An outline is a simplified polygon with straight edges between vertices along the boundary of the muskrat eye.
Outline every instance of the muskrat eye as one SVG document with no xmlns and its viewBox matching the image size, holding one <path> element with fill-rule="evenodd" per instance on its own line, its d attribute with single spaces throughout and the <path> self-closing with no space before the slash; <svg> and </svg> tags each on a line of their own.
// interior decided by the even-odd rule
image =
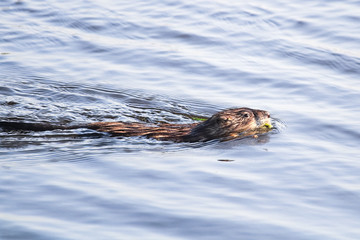
<svg viewBox="0 0 360 240">
<path fill-rule="evenodd" d="M 248 118 L 252 116 L 252 113 L 251 112 L 242 110 L 242 111 L 237 112 L 238 115 L 243 118 Z"/>
<path fill-rule="evenodd" d="M 240 111 L 238 114 L 243 117 L 246 118 L 250 117 L 250 113 L 248 112 Z"/>
</svg>

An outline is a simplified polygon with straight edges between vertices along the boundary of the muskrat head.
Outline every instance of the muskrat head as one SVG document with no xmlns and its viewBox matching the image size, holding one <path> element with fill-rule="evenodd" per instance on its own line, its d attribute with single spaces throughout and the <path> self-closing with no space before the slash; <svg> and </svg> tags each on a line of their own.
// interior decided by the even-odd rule
<svg viewBox="0 0 360 240">
<path fill-rule="evenodd" d="M 194 128 L 188 136 L 188 141 L 205 141 L 218 138 L 233 138 L 252 135 L 257 133 L 261 133 L 269 131 L 272 127 L 270 120 L 270 114 L 266 111 L 247 108 L 236 108 L 222 111 L 215 114 L 207 120 L 205 122 L 201 123 Z"/>
</svg>

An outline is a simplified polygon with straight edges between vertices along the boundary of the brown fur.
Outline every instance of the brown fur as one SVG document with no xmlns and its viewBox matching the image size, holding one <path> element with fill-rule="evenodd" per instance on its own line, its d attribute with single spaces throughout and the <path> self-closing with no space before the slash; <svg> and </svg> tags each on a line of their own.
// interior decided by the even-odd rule
<svg viewBox="0 0 360 240">
<path fill-rule="evenodd" d="M 181 141 L 182 138 L 187 135 L 191 132 L 192 128 L 199 124 L 196 123 L 192 124 L 169 124 L 151 125 L 140 123 L 135 123 L 113 122 L 97 122 L 89 125 L 89 128 L 99 131 L 104 132 L 108 132 L 114 135 L 121 136 L 131 137 L 132 136 L 143 136 L 160 140 L 164 140 Z"/>
<path fill-rule="evenodd" d="M 269 131 L 271 126 L 270 119 L 270 114 L 266 111 L 247 108 L 235 108 L 222 111 L 215 114 L 204 122 L 189 124 L 164 124 L 154 125 L 142 123 L 110 122 L 99 122 L 86 124 L 67 126 L 38 123 L 6 122 L 0 122 L 0 127 L 4 130 L 16 130 L 39 131 L 45 131 L 59 129 L 68 129 L 87 128 L 96 130 L 102 132 L 107 132 L 117 136 L 123 136 L 127 137 L 136 136 L 142 136 L 162 140 L 168 140 L 178 142 L 187 142 L 208 141 L 214 139 L 219 139 L 226 140 L 235 138 L 248 136 Z"/>
<path fill-rule="evenodd" d="M 140 123 L 108 122 L 100 122 L 89 124 L 88 128 L 103 132 L 108 132 L 114 135 L 125 136 L 143 136 L 160 140 L 169 140 L 179 142 L 185 142 L 206 141 L 219 138 L 226 139 L 249 136 L 258 133 L 269 131 L 265 124 L 270 124 L 270 114 L 266 111 L 247 108 L 239 108 L 235 109 L 230 109 L 219 112 L 215 114 L 207 120 L 203 122 L 191 124 L 169 124 L 151 125 Z"/>
</svg>

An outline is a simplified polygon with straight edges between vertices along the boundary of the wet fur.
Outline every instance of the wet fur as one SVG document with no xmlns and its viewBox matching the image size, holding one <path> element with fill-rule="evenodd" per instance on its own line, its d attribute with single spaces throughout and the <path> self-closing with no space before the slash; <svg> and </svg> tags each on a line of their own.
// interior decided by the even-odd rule
<svg viewBox="0 0 360 240">
<path fill-rule="evenodd" d="M 43 123 L 0 122 L 0 127 L 5 130 L 45 131 L 59 129 L 71 129 L 86 128 L 96 130 L 102 132 L 107 132 L 117 136 L 131 137 L 132 136 L 142 136 L 150 138 L 154 138 L 160 140 L 168 140 L 178 142 L 187 142 L 208 141 L 214 139 L 228 139 L 247 136 L 263 131 L 262 126 L 266 123 L 270 123 L 270 116 L 268 112 L 262 110 L 258 110 L 247 108 L 237 108 L 222 111 L 215 114 L 204 122 L 189 124 L 167 124 L 153 125 L 141 123 L 111 122 L 100 122 L 85 124 L 65 126 L 61 125 L 55 125 Z"/>
</svg>

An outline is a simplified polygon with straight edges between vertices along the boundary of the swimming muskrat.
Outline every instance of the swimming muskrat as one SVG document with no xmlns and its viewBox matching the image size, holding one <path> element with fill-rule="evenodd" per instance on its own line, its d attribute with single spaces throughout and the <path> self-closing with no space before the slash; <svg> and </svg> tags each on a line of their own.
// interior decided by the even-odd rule
<svg viewBox="0 0 360 240">
<path fill-rule="evenodd" d="M 244 137 L 267 132 L 272 129 L 270 118 L 270 114 L 266 111 L 247 108 L 234 108 L 218 112 L 205 121 L 197 123 L 187 124 L 170 124 L 170 123 L 155 125 L 143 123 L 113 122 L 99 122 L 67 126 L 42 123 L 3 122 L 0 122 L 0 127 L 4 130 L 17 130 L 40 131 L 45 131 L 59 129 L 71 129 L 86 128 L 96 130 L 102 132 L 107 132 L 113 135 L 130 137 L 131 136 L 143 136 L 160 140 L 168 140 L 178 142 L 188 142 L 207 141 L 215 139 L 219 139 L 226 140 L 240 137 Z"/>
</svg>

